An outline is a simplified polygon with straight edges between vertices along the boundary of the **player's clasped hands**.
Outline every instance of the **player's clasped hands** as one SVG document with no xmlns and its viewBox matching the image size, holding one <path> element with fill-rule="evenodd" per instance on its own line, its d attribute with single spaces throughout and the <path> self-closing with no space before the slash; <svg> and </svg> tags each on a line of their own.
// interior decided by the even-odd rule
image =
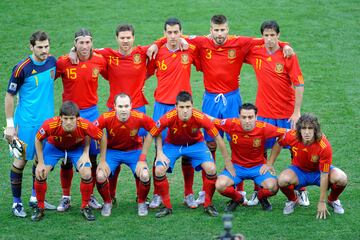
<svg viewBox="0 0 360 240">
<path fill-rule="evenodd" d="M 326 216 L 329 215 L 330 215 L 330 213 L 327 208 L 325 202 L 319 202 L 317 208 L 317 214 L 316 218 L 319 219 L 326 219 Z"/>
</svg>

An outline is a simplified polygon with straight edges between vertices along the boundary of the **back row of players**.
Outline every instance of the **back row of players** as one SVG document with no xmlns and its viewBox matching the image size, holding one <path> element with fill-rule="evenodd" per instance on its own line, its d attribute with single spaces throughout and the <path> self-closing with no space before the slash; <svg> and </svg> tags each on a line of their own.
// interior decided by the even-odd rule
<svg viewBox="0 0 360 240">
<path fill-rule="evenodd" d="M 15 157 L 10 174 L 13 197 L 13 214 L 20 217 L 27 217 L 21 199 L 22 173 L 27 160 L 32 160 L 37 152 L 33 168 L 34 188 L 30 202 L 36 206 L 32 219 L 39 220 L 43 217 L 45 208 L 56 208 L 45 201 L 46 182 L 47 174 L 60 158 L 64 158 L 60 172 L 63 196 L 57 210 L 64 211 L 70 207 L 70 190 L 74 163 L 81 176 L 82 212 L 87 221 L 95 219 L 90 207 L 97 208 L 101 207 L 92 195 L 95 182 L 104 201 L 101 212 L 103 216 L 109 216 L 115 195 L 117 176 L 120 164 L 125 163 L 131 168 L 136 179 L 139 216 L 147 215 L 148 211 L 145 201 L 150 188 L 150 176 L 146 161 L 146 154 L 151 144 L 152 137 L 156 137 L 157 157 L 153 167 L 154 191 L 154 200 L 150 205 L 157 206 L 162 202 L 165 206 L 155 216 L 162 217 L 172 213 L 166 172 L 172 170 L 176 159 L 181 156 L 185 183 L 184 200 L 189 207 L 195 208 L 202 203 L 206 212 L 213 217 L 219 214 L 211 201 L 215 188 L 223 195 L 232 198 L 225 210 L 232 211 L 244 201 L 242 180 L 253 179 L 257 186 L 257 196 L 264 210 L 272 210 L 267 198 L 275 194 L 279 187 L 289 199 L 284 209 L 284 214 L 291 214 L 299 200 L 293 189 L 299 189 L 307 185 L 319 185 L 321 190 L 317 217 L 326 218 L 326 192 L 329 186 L 332 190 L 327 201 L 337 214 L 344 212 L 338 197 L 347 184 L 345 172 L 331 166 L 331 146 L 321 132 L 317 118 L 307 114 L 300 116 L 304 82 L 296 55 L 286 43 L 279 42 L 280 30 L 276 21 L 266 21 L 261 26 L 262 39 L 228 35 L 228 22 L 224 15 L 216 15 L 211 18 L 210 36 L 204 37 L 186 37 L 188 48 L 181 37 L 182 30 L 180 21 L 171 17 L 164 24 L 164 37 L 150 46 L 133 47 L 135 29 L 130 25 L 119 25 L 116 30 L 116 38 L 120 49 L 92 49 L 92 35 L 87 29 L 81 29 L 75 33 L 74 52 L 56 59 L 49 55 L 49 36 L 44 32 L 35 32 L 30 39 L 31 55 L 14 67 L 5 98 L 5 108 L 7 124 L 5 135 L 10 143 L 16 135 L 27 144 L 26 155 L 21 160 Z M 256 105 L 242 104 L 239 89 L 239 75 L 243 61 L 253 66 L 258 82 Z M 192 109 L 191 87 L 190 82 L 191 64 L 204 73 L 205 91 L 202 112 Z M 154 96 L 155 100 L 153 120 L 144 114 L 147 102 L 143 93 L 145 80 L 156 72 L 158 83 Z M 291 147 L 293 166 L 281 173 L 277 182 L 272 165 L 281 149 L 280 145 Z M 100 116 L 97 107 L 98 98 L 97 91 L 99 74 L 109 81 L 110 93 L 107 105 L 111 111 Z M 53 103 L 53 85 L 56 77 L 62 77 L 64 89 L 60 116 L 44 121 L 54 116 Z M 203 194 L 195 201 L 192 188 L 194 169 L 203 169 Z M 226 169 L 218 178 L 214 162 L 217 145 L 223 155 Z M 222 137 L 222 131 L 227 132 L 233 156 L 228 157 Z M 87 142 L 89 136 L 100 141 L 100 162 L 97 167 L 96 157 L 99 151 L 95 141 Z M 273 152 L 267 162 L 263 152 L 272 146 Z M 14 115 L 14 97 L 19 93 L 19 101 Z M 107 138 L 91 122 L 107 132 Z M 283 128 L 294 129 L 286 134 Z M 201 127 L 206 130 L 203 137 L 200 131 Z M 274 137 L 281 137 L 276 145 Z M 143 147 L 140 136 L 145 137 Z M 186 50 L 179 50 L 182 43 Z M 49 140 L 42 146 L 43 139 Z"/>
</svg>

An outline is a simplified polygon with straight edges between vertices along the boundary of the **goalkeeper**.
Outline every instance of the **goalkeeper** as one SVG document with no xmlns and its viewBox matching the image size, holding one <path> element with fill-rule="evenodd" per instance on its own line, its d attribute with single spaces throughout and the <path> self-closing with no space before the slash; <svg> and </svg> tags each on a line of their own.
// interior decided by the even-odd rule
<svg viewBox="0 0 360 240">
<path fill-rule="evenodd" d="M 21 139 L 27 145 L 26 150 L 26 155 L 22 148 L 12 148 L 14 155 L 14 160 L 10 172 L 10 179 L 13 198 L 12 213 L 18 217 L 26 217 L 26 213 L 23 206 L 21 198 L 21 189 L 22 185 L 23 171 L 27 161 L 34 159 L 35 151 L 34 141 L 36 132 L 45 120 L 54 116 L 54 84 L 56 60 L 54 57 L 49 55 L 50 41 L 48 34 L 42 31 L 37 31 L 32 34 L 30 38 L 30 49 L 32 54 L 25 59 L 21 61 L 14 67 L 9 81 L 5 98 L 5 103 L 6 127 L 4 133 L 4 137 L 8 142 L 13 144 L 14 139 Z M 36 201 L 35 192 L 33 189 L 30 201 L 30 205 L 37 205 Z M 55 207 L 46 203 L 46 209 L 55 209 Z M 18 95 L 18 102 L 15 110 L 15 96 Z M 35 165 L 37 161 L 35 157 L 33 169 L 34 176 Z"/>
</svg>

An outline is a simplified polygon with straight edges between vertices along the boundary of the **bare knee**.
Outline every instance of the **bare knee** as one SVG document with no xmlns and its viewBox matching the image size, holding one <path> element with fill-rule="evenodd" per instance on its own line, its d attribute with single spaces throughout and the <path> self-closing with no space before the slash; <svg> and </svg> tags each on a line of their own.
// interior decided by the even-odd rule
<svg viewBox="0 0 360 240">
<path fill-rule="evenodd" d="M 148 170 L 146 169 L 147 170 L 143 169 L 145 170 L 141 171 L 140 176 L 138 176 L 140 180 L 140 181 L 145 183 L 149 181 L 150 179 L 150 175 Z"/>
<path fill-rule="evenodd" d="M 158 177 L 164 176 L 166 174 L 166 170 L 168 170 L 164 167 L 162 166 L 159 166 L 155 167 L 155 175 Z"/>
<path fill-rule="evenodd" d="M 222 178 L 224 177 L 219 177 L 216 182 L 215 186 L 217 191 L 221 193 L 221 192 L 225 191 L 225 190 L 228 186 L 226 179 Z"/>
<path fill-rule="evenodd" d="M 342 186 L 346 186 L 348 181 L 348 178 L 346 174 L 341 169 L 337 168 L 333 168 L 330 172 L 330 182 L 337 185 Z"/>
<path fill-rule="evenodd" d="M 80 170 L 79 171 L 81 178 L 87 180 L 87 179 L 91 179 L 92 176 L 90 167 L 84 167 Z"/>
<path fill-rule="evenodd" d="M 278 191 L 278 187 L 277 180 L 272 178 L 270 179 L 266 179 L 268 180 L 263 181 L 263 183 L 261 184 L 264 189 L 267 189 L 271 191 L 272 192 L 276 192 Z"/>
<path fill-rule="evenodd" d="M 203 163 L 202 166 L 202 167 L 207 175 L 215 175 L 216 173 L 216 167 L 214 163 L 212 162 L 205 162 L 207 163 Z"/>
</svg>

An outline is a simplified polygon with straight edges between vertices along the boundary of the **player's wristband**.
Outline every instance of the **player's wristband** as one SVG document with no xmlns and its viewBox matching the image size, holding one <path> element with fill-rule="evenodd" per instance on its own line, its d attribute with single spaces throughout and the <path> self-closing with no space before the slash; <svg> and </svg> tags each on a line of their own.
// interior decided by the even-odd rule
<svg viewBox="0 0 360 240">
<path fill-rule="evenodd" d="M 139 158 L 139 161 L 146 162 L 146 155 L 142 153 Z"/>
<path fill-rule="evenodd" d="M 6 118 L 7 127 L 14 127 L 14 121 L 12 117 L 10 118 Z"/>
</svg>

